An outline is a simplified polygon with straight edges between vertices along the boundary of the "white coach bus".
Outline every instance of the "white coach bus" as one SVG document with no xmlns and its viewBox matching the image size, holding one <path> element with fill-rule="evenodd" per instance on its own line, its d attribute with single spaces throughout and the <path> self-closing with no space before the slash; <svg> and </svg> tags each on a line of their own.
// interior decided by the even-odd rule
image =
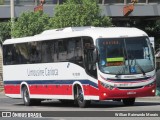
<svg viewBox="0 0 160 120">
<path fill-rule="evenodd" d="M 41 102 L 42 100 L 49 99 L 57 99 L 62 102 L 71 101 L 77 103 L 80 107 L 84 107 L 89 104 L 92 99 L 97 101 L 104 100 L 113 100 L 122 101 L 126 105 L 134 105 L 136 97 L 154 96 L 155 94 L 156 83 L 155 70 L 155 61 L 151 45 L 147 34 L 143 31 L 136 28 L 123 28 L 115 27 L 111 28 L 95 27 L 68 27 L 68 28 L 49 30 L 45 31 L 40 34 L 33 36 L 6 40 L 3 44 L 3 55 L 4 59 L 3 64 L 3 75 L 5 95 L 12 98 L 22 98 L 25 105 L 30 105 Z"/>
</svg>

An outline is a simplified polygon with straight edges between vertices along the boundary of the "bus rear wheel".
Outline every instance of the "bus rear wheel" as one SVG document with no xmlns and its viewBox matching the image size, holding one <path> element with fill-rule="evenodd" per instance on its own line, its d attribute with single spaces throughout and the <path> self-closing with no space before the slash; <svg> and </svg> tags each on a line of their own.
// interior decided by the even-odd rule
<svg viewBox="0 0 160 120">
<path fill-rule="evenodd" d="M 87 100 L 84 99 L 84 95 L 81 87 L 78 85 L 77 88 L 76 95 L 75 93 L 76 103 L 77 103 L 79 107 L 83 108 L 88 106 L 89 105 L 91 101 Z"/>
<path fill-rule="evenodd" d="M 22 88 L 22 95 L 24 103 L 25 106 L 38 105 L 41 103 L 41 100 L 37 99 L 30 99 L 28 88 L 25 86 Z"/>
<path fill-rule="evenodd" d="M 123 99 L 123 104 L 127 106 L 131 106 L 134 105 L 135 101 L 135 98 L 125 98 L 127 99 Z"/>
</svg>

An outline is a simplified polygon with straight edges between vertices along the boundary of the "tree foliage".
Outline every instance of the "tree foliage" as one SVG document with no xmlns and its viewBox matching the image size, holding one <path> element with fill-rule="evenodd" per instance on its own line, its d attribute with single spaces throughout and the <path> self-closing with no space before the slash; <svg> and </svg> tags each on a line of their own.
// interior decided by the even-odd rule
<svg viewBox="0 0 160 120">
<path fill-rule="evenodd" d="M 14 23 L 14 26 L 12 26 L 12 36 L 15 37 L 19 37 L 32 36 L 36 34 L 38 34 L 47 29 L 56 28 L 68 27 L 73 26 L 110 26 L 112 25 L 111 20 L 109 17 L 101 16 L 101 11 L 97 2 L 97 0 L 65 0 L 67 1 L 63 4 L 57 5 L 55 9 L 55 13 L 53 18 L 50 18 L 46 13 L 45 15 L 42 11 L 36 12 L 32 12 L 30 11 L 22 13 L 19 18 L 16 19 Z M 2 40 L 7 39 L 5 38 L 10 38 L 11 32 L 11 22 L 7 22 L 5 23 L 1 23 L 0 26 L 0 35 Z"/>
<path fill-rule="evenodd" d="M 30 36 L 41 33 L 41 32 L 45 30 L 47 25 L 48 25 L 49 21 L 49 19 L 50 19 L 48 15 L 43 13 L 42 11 L 36 12 L 29 12 L 31 11 L 22 13 L 22 15 L 16 20 L 18 21 L 15 21 L 12 34 L 15 37 L 21 37 Z"/>
<path fill-rule="evenodd" d="M 68 0 L 63 4 L 57 5 L 55 9 L 55 13 L 53 19 L 50 20 L 50 27 L 56 28 L 60 28 L 74 26 L 74 27 L 77 26 L 111 26 L 111 20 L 110 18 L 105 16 L 101 16 L 101 11 L 97 2 L 97 0 Z"/>
<path fill-rule="evenodd" d="M 140 29 L 144 31 L 149 35 L 147 36 L 154 37 L 155 39 L 155 49 L 159 48 L 160 46 L 160 20 L 148 20 L 142 19 L 138 18 L 140 19 L 131 19 L 127 21 L 115 21 L 115 23 L 112 23 L 116 25 L 114 26 L 123 27 L 125 26 L 130 27 L 135 27 Z"/>
<path fill-rule="evenodd" d="M 155 39 L 155 45 L 157 46 L 155 46 L 157 50 L 157 47 L 159 47 L 160 41 L 160 20 L 138 20 L 140 21 L 135 21 L 133 25 L 133 21 L 130 25 L 132 27 L 136 27 L 145 31 L 150 37 L 154 37 Z"/>
<path fill-rule="evenodd" d="M 11 22 L 9 21 L 7 22 L 0 22 L 0 42 L 3 43 L 1 42 L 7 39 L 11 38 Z"/>
</svg>

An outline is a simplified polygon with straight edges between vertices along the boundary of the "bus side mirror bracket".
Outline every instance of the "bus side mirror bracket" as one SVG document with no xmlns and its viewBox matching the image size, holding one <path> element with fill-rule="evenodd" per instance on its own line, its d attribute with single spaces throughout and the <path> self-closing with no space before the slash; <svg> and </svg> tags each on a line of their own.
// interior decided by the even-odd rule
<svg viewBox="0 0 160 120">
<path fill-rule="evenodd" d="M 98 48 L 94 47 L 93 54 L 93 63 L 95 64 L 98 60 L 98 54 L 97 49 Z"/>
</svg>

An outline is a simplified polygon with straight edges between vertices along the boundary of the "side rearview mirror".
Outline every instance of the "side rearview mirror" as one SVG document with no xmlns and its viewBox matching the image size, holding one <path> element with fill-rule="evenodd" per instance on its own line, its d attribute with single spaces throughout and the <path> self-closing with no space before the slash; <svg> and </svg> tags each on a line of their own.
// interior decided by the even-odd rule
<svg viewBox="0 0 160 120">
<path fill-rule="evenodd" d="M 93 63 L 96 63 L 98 60 L 98 53 L 96 47 L 93 52 Z"/>
</svg>

